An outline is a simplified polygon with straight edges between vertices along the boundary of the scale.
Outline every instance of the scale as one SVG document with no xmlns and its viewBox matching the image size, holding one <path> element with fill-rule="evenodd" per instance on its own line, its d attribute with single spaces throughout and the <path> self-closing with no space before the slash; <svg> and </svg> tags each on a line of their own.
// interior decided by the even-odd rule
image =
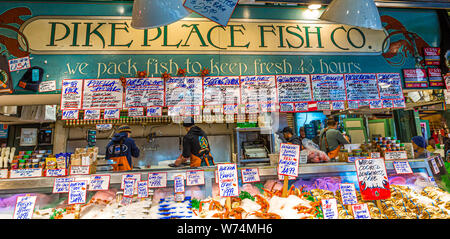
<svg viewBox="0 0 450 239">
<path fill-rule="evenodd" d="M 269 154 L 273 153 L 274 147 L 274 135 L 270 129 L 258 128 L 236 128 L 235 131 L 236 134 L 237 160 L 238 165 L 242 165 L 250 163 L 269 163 L 270 161 Z"/>
</svg>

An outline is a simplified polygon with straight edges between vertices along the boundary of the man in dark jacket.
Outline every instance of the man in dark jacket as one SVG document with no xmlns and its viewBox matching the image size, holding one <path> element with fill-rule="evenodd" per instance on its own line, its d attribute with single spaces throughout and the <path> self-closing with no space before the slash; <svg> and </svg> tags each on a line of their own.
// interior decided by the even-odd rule
<svg viewBox="0 0 450 239">
<path fill-rule="evenodd" d="M 112 139 L 108 144 L 106 148 L 106 159 L 113 159 L 116 163 L 114 167 L 114 171 L 123 171 L 132 170 L 133 166 L 132 157 L 139 158 L 140 151 L 135 142 L 130 136 L 131 132 L 131 128 L 127 125 L 119 126 L 118 132 L 114 135 Z"/>
<path fill-rule="evenodd" d="M 281 132 L 283 135 L 284 141 L 286 141 L 286 143 L 294 144 L 302 146 L 302 143 L 299 137 L 295 135 L 293 129 L 289 127 L 285 127 Z"/>
<path fill-rule="evenodd" d="M 206 133 L 202 129 L 195 125 L 193 117 L 189 117 L 184 120 L 183 125 L 187 133 L 183 138 L 183 146 L 182 153 L 175 163 L 168 166 L 173 167 L 179 167 L 190 159 L 190 167 L 210 166 L 214 166 L 214 161 L 212 156 L 210 152 L 210 147 L 208 139 Z"/>
</svg>

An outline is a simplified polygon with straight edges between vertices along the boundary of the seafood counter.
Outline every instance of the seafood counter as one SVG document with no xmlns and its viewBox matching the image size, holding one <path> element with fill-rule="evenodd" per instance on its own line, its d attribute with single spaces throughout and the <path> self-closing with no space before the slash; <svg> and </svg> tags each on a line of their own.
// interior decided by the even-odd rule
<svg viewBox="0 0 450 239">
<path fill-rule="evenodd" d="M 113 193 L 102 199 L 93 197 L 89 202 L 81 207 L 77 217 L 77 211 L 73 206 L 61 208 L 51 208 L 35 211 L 33 218 L 40 219 L 72 219 L 76 218 L 89 219 L 215 219 L 323 219 L 321 200 L 335 198 L 338 203 L 338 209 L 339 219 L 353 219 L 353 214 L 341 201 L 339 189 L 335 192 L 319 189 L 309 191 L 291 186 L 288 197 L 281 197 L 281 191 L 262 188 L 262 193 L 252 195 L 242 190 L 239 197 L 232 197 L 231 209 L 225 207 L 225 198 L 214 198 L 198 199 L 187 197 L 181 202 L 175 202 L 173 196 L 168 197 L 157 200 L 146 199 L 142 200 L 135 198 L 133 202 L 125 205 L 121 201 L 117 201 Z M 374 202 L 362 200 L 358 194 L 358 202 L 367 204 L 372 219 L 450 219 L 450 194 L 436 187 L 427 187 L 420 191 L 416 191 L 405 186 L 392 185 L 391 189 L 392 197 L 388 200 L 382 200 L 380 209 Z"/>
<path fill-rule="evenodd" d="M 264 166 L 257 166 L 260 178 L 260 182 L 246 183 L 239 182 L 239 197 L 231 197 L 231 208 L 226 207 L 226 199 L 219 197 L 219 187 L 215 180 L 215 167 L 204 167 L 204 185 L 186 186 L 183 199 L 175 198 L 173 181 L 175 175 L 186 173 L 187 169 L 167 169 L 167 187 L 150 189 L 148 198 L 124 197 L 120 188 L 123 175 L 132 172 L 111 173 L 110 188 L 104 191 L 89 191 L 85 204 L 68 205 L 67 194 L 52 194 L 53 178 L 44 177 L 40 178 L 0 180 L 0 218 L 11 218 L 17 197 L 27 194 L 38 197 L 32 218 L 41 219 L 69 219 L 73 218 L 90 219 L 174 219 L 182 218 L 197 219 L 223 218 L 240 219 L 322 219 L 323 215 L 321 199 L 336 199 L 339 219 L 353 219 L 352 206 L 343 205 L 339 184 L 355 184 L 358 203 L 367 205 L 371 219 L 393 219 L 402 218 L 421 219 L 450 218 L 450 194 L 437 187 L 433 180 L 433 175 L 427 161 L 423 159 L 408 160 L 414 173 L 405 175 L 395 174 L 392 163 L 386 161 L 386 164 L 392 197 L 377 204 L 372 201 L 363 201 L 360 195 L 354 164 L 346 163 L 308 164 L 302 165 L 297 178 L 289 181 L 288 193 L 287 197 L 282 197 L 283 180 L 277 176 L 277 167 L 268 165 Z M 131 173 L 141 174 L 141 181 L 153 170 L 143 170 Z"/>
</svg>

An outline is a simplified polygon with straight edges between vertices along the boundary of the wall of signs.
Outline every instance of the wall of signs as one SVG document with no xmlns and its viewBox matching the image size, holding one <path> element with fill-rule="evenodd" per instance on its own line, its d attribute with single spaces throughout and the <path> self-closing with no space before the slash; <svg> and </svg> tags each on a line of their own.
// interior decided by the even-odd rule
<svg viewBox="0 0 450 239">
<path fill-rule="evenodd" d="M 144 116 L 146 112 L 158 111 L 150 116 L 159 116 L 162 107 L 168 107 L 169 115 L 199 115 L 202 106 L 212 106 L 221 108 L 218 112 L 225 112 L 237 115 L 238 111 L 227 110 L 232 106 L 244 105 L 247 113 L 270 112 L 276 111 L 285 112 L 295 112 L 354 109 L 365 106 L 375 109 L 384 108 L 401 108 L 406 106 L 402 90 L 401 76 L 397 73 L 370 73 L 366 74 L 336 74 L 294 75 L 246 76 L 237 76 L 175 77 L 164 80 L 160 78 L 127 78 L 124 89 L 121 80 L 108 79 L 94 80 L 64 80 L 61 101 L 61 110 L 88 109 L 127 109 L 133 112 L 141 112 L 138 116 Z"/>
</svg>

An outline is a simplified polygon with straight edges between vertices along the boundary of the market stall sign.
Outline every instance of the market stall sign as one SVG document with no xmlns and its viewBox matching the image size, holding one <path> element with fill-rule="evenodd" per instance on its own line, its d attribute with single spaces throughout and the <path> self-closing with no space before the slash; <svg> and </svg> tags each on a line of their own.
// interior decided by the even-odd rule
<svg viewBox="0 0 450 239">
<path fill-rule="evenodd" d="M 136 179 L 134 178 L 126 178 L 124 181 L 124 183 L 123 196 L 130 197 L 132 197 L 134 193 L 134 189 L 136 185 Z"/>
<path fill-rule="evenodd" d="M 147 198 L 149 196 L 148 181 L 138 181 L 137 188 L 137 197 L 140 198 Z"/>
<path fill-rule="evenodd" d="M 78 119 L 79 115 L 79 110 L 63 110 L 62 113 L 62 120 L 74 120 Z"/>
<path fill-rule="evenodd" d="M 425 69 L 405 69 L 403 70 L 405 86 L 407 88 L 428 88 L 428 84 L 427 75 Z"/>
<path fill-rule="evenodd" d="M 355 185 L 350 183 L 346 183 L 342 184 L 339 184 L 340 191 L 341 193 L 341 197 L 343 205 L 348 205 L 357 204 L 358 202 L 356 194 Z"/>
<path fill-rule="evenodd" d="M 379 158 L 377 159 L 364 159 L 356 160 L 355 163 L 358 181 L 361 194 L 363 200 L 378 200 L 387 199 L 391 197 L 390 188 L 385 165 L 384 159 Z"/>
<path fill-rule="evenodd" d="M 322 199 L 321 202 L 324 219 L 338 219 L 339 213 L 338 215 L 337 203 L 336 199 Z"/>
<path fill-rule="evenodd" d="M 51 192 L 56 193 L 68 193 L 69 191 L 69 183 L 74 181 L 76 179 L 72 178 L 55 178 L 54 182 L 53 191 Z"/>
<path fill-rule="evenodd" d="M 220 197 L 232 197 L 237 196 L 239 195 L 238 180 L 237 165 L 232 163 L 224 163 L 222 164 L 218 164 L 217 167 L 217 172 L 219 188 L 219 193 Z"/>
<path fill-rule="evenodd" d="M 141 179 L 141 174 L 126 174 L 122 175 L 121 183 L 121 187 L 119 187 L 123 190 L 125 187 L 125 180 L 128 179 L 134 179 L 136 181 L 140 181 Z"/>
<path fill-rule="evenodd" d="M 185 191 L 185 186 L 184 177 L 180 175 L 178 175 L 174 177 L 174 192 L 177 193 L 184 193 Z"/>
<path fill-rule="evenodd" d="M 439 68 L 428 68 L 427 70 L 430 87 L 443 87 L 444 85 L 444 81 L 442 75 L 441 69 Z"/>
<path fill-rule="evenodd" d="M 66 169 L 47 169 L 45 172 L 45 176 L 48 177 L 57 177 L 66 176 L 67 174 Z"/>
<path fill-rule="evenodd" d="M 379 99 L 379 94 L 378 83 L 376 74 L 345 74 L 344 77 L 345 77 L 347 97 L 348 100 L 374 100 Z"/>
<path fill-rule="evenodd" d="M 260 180 L 259 172 L 258 168 L 244 168 L 246 169 L 241 169 L 242 183 L 248 183 L 259 182 Z"/>
<path fill-rule="evenodd" d="M 405 151 L 388 151 L 390 152 L 385 152 L 384 157 L 387 160 L 393 160 L 404 159 L 408 159 L 407 152 Z"/>
<path fill-rule="evenodd" d="M 276 75 L 277 86 L 278 100 L 281 103 L 308 102 L 312 101 L 312 99 L 310 75 Z"/>
<path fill-rule="evenodd" d="M 105 191 L 109 190 L 110 180 L 111 176 L 109 175 L 94 175 L 90 177 L 88 191 Z"/>
<path fill-rule="evenodd" d="M 205 184 L 204 171 L 202 170 L 197 170 L 193 171 L 186 171 L 186 185 L 188 186 L 203 185 Z"/>
<path fill-rule="evenodd" d="M 146 110 L 146 117 L 161 117 L 162 115 L 162 107 L 158 106 L 154 106 L 150 107 L 147 107 Z"/>
<path fill-rule="evenodd" d="M 338 74 L 325 74 L 321 75 L 311 75 L 312 88 L 313 100 L 316 101 L 343 101 L 347 100 L 345 84 L 344 75 Z"/>
<path fill-rule="evenodd" d="M 70 175 L 86 175 L 90 174 L 90 166 L 88 165 L 73 165 L 71 166 L 70 167 Z"/>
<path fill-rule="evenodd" d="M 241 103 L 240 86 L 240 76 L 208 76 L 203 79 L 203 86 L 204 92 L 203 105 L 208 106 L 212 106 L 235 105 Z"/>
<path fill-rule="evenodd" d="M 354 219 L 371 219 L 371 217 L 367 204 L 363 203 L 365 204 L 362 204 L 352 205 L 352 209 L 354 217 Z"/>
<path fill-rule="evenodd" d="M 423 48 L 424 54 L 425 65 L 430 66 L 438 66 L 440 65 L 441 49 L 436 47 L 431 47 L 427 48 Z"/>
<path fill-rule="evenodd" d="M 87 182 L 85 181 L 77 181 L 73 182 L 70 182 L 69 185 L 68 201 L 67 204 L 69 205 L 78 204 L 82 204 L 86 203 L 87 191 Z"/>
<path fill-rule="evenodd" d="M 404 98 L 402 86 L 402 82 L 401 77 L 399 73 L 378 73 L 377 76 L 379 91 L 380 95 L 380 99 L 386 100 L 393 99 L 402 99 Z"/>
<path fill-rule="evenodd" d="M 167 174 L 166 172 L 162 172 L 160 173 L 149 173 L 148 176 L 148 182 L 149 188 L 163 188 L 167 186 Z"/>
<path fill-rule="evenodd" d="M 109 109 L 122 108 L 123 98 L 123 89 L 121 81 L 118 79 L 89 79 L 84 81 L 83 89 L 82 108 L 85 109 Z"/>
<path fill-rule="evenodd" d="M 276 85 L 275 80 L 275 76 L 241 76 L 240 80 L 241 94 L 241 104 L 252 104 L 267 103 L 271 103 L 278 102 L 277 97 Z"/>
<path fill-rule="evenodd" d="M 393 164 L 396 174 L 412 174 L 413 172 L 408 161 L 394 161 Z"/>
<path fill-rule="evenodd" d="M 279 160 L 278 173 L 279 175 L 297 177 L 298 175 L 299 164 L 300 152 L 300 146 L 298 145 L 281 143 L 280 146 Z"/>
<path fill-rule="evenodd" d="M 101 114 L 100 110 L 85 110 L 84 113 L 84 120 L 99 120 L 101 115 Z"/>
<path fill-rule="evenodd" d="M 162 78 L 126 78 L 125 108 L 136 107 L 164 106 L 165 104 L 164 100 L 165 100 L 164 92 L 165 88 L 164 81 Z"/>
<path fill-rule="evenodd" d="M 92 17 L 86 16 L 39 16 L 28 19 L 20 29 L 27 39 L 32 54 L 243 54 L 271 54 L 298 55 L 310 52 L 327 54 L 332 53 L 382 53 L 384 39 L 388 36 L 384 32 L 339 24 L 315 23 L 308 21 L 253 19 L 232 19 L 225 28 L 206 19 L 186 18 L 166 26 L 144 30 L 135 29 L 131 27 L 131 17 L 99 16 Z M 27 49 L 21 36 L 18 37 L 22 48 Z"/>
<path fill-rule="evenodd" d="M 24 178 L 41 177 L 42 175 L 42 168 L 32 168 L 28 169 L 18 169 L 10 170 L 10 178 Z"/>
<path fill-rule="evenodd" d="M 142 107 L 132 107 L 134 108 L 129 108 L 128 111 L 128 117 L 140 117 L 144 116 L 144 108 Z"/>
<path fill-rule="evenodd" d="M 105 108 L 104 113 L 103 119 L 119 119 L 120 117 L 120 109 L 106 109 Z"/>
<path fill-rule="evenodd" d="M 201 106 L 203 103 L 203 96 L 202 77 L 173 77 L 165 81 L 165 92 L 166 106 Z"/>
<path fill-rule="evenodd" d="M 61 101 L 60 106 L 62 110 L 76 109 L 80 109 L 82 108 L 83 86 L 83 80 L 72 80 L 64 79 L 63 81 L 62 79 Z"/>
<path fill-rule="evenodd" d="M 18 196 L 17 199 L 14 210 L 13 219 L 32 219 L 33 214 L 37 197 L 38 196 L 31 196 L 28 195 L 24 196 Z"/>
</svg>

